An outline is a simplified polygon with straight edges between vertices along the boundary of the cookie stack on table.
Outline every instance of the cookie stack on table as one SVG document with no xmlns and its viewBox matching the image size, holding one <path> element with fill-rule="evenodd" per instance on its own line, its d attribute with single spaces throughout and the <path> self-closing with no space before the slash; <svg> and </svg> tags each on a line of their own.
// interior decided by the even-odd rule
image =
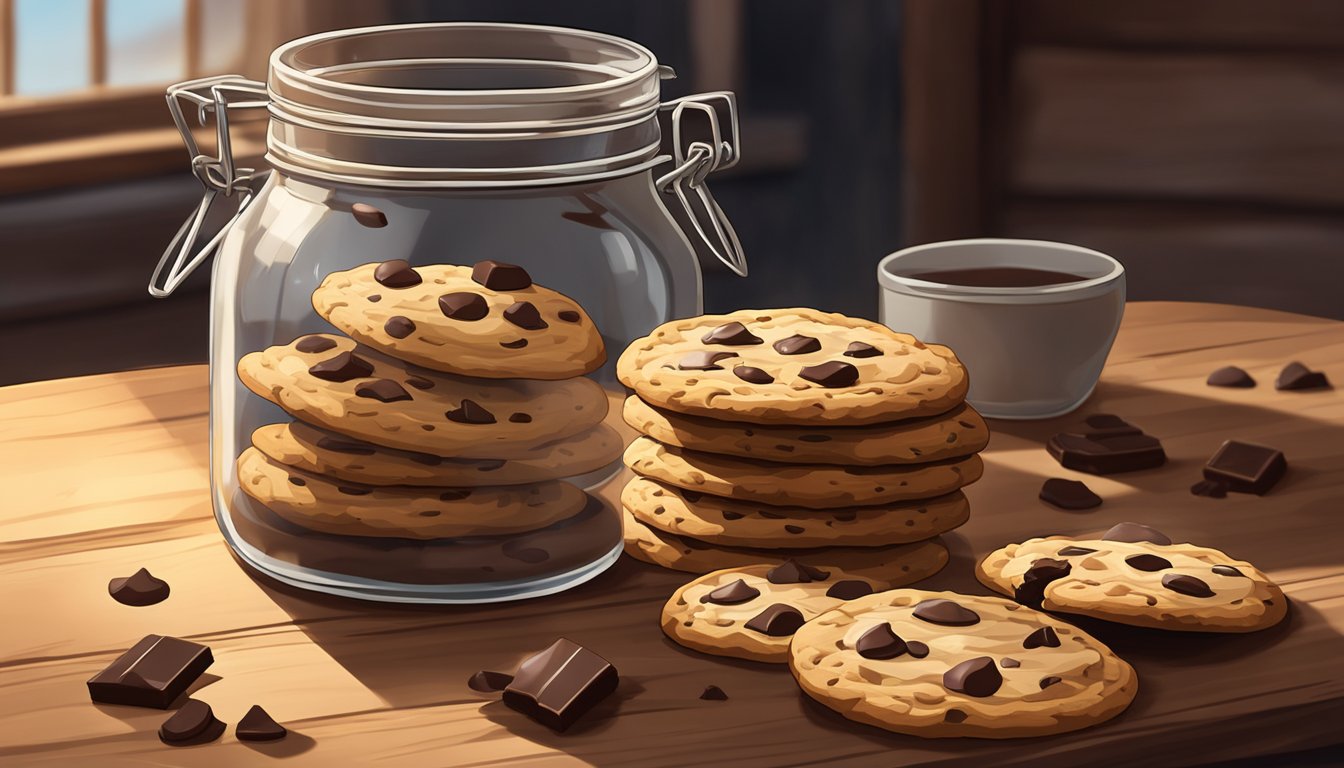
<svg viewBox="0 0 1344 768">
<path fill-rule="evenodd" d="M 594 471 L 616 460 L 623 445 L 617 432 L 601 423 L 609 408 L 604 390 L 585 376 L 606 361 L 602 338 L 585 311 L 568 297 L 534 284 L 522 267 L 486 260 L 471 267 L 443 265 L 413 267 L 401 260 L 368 264 L 326 276 L 312 297 L 317 313 L 347 335 L 313 334 L 245 355 L 238 363 L 239 378 L 249 389 L 284 409 L 298 421 L 261 426 L 236 462 L 242 489 L 288 523 L 324 533 L 426 540 L 535 531 L 580 513 L 589 501 L 584 491 L 559 479 Z"/>
<path fill-rule="evenodd" d="M 965 401 L 967 373 L 952 351 L 859 319 L 807 309 L 753 310 L 672 321 L 631 344 L 618 361 L 618 376 L 635 394 L 625 402 L 623 419 L 642 434 L 627 449 L 624 462 L 636 475 L 622 490 L 627 554 L 675 570 L 699 573 L 752 564 L 775 564 L 790 560 L 896 586 L 935 574 L 947 561 L 947 552 L 937 536 L 966 522 L 970 506 L 959 489 L 981 477 L 983 465 L 977 454 L 988 442 L 987 424 Z"/>
</svg>

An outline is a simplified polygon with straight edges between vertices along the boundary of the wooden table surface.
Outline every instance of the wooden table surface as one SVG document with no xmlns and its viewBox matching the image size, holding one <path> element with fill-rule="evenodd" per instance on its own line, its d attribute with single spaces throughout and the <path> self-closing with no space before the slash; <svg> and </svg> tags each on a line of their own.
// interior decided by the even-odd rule
<svg viewBox="0 0 1344 768">
<path fill-rule="evenodd" d="M 1077 477 L 1048 458 L 1042 441 L 1071 419 L 1028 423 L 995 421 L 983 480 L 969 489 L 973 518 L 950 536 L 951 563 L 926 586 L 987 594 L 972 578 L 973 559 L 1004 543 L 1040 534 L 1095 532 L 1131 519 L 1254 562 L 1278 580 L 1293 601 L 1289 619 L 1277 628 L 1249 635 L 1184 635 L 1093 624 L 1085 625 L 1138 669 L 1139 697 L 1124 715 L 1104 725 L 1062 737 L 1014 741 L 927 741 L 853 725 L 805 699 L 784 669 L 697 655 L 665 640 L 657 624 L 660 604 L 686 576 L 625 559 L 599 578 L 562 596 L 485 607 L 431 608 L 357 603 L 311 595 L 251 575 L 232 558 L 212 519 L 208 489 L 207 374 L 203 366 L 171 368 L 27 384 L 0 389 L 0 764 L 245 766 L 284 761 L 304 766 L 697 765 L 969 765 L 1187 765 L 1344 744 L 1344 392 L 1277 393 L 1271 383 L 1282 364 L 1296 358 L 1344 383 L 1344 323 L 1283 313 L 1206 304 L 1132 303 L 1102 382 L 1083 412 L 1117 412 L 1162 439 L 1171 461 L 1163 469 L 1086 480 L 1106 503 L 1081 514 L 1048 508 L 1035 497 L 1043 477 Z M 91 704 L 83 682 L 147 632 L 180 636 L 211 645 L 216 661 L 196 693 L 230 724 L 258 702 L 292 730 L 286 741 L 258 746 L 236 741 L 231 730 L 217 743 L 180 750 L 161 745 L 155 734 L 162 711 Z M 611 659 L 623 676 L 619 692 L 568 733 L 559 736 L 465 687 L 466 678 L 479 668 L 504 669 L 563 634 Z M 1188 492 L 1207 456 L 1231 436 L 1266 443 L 1286 451 L 1290 475 L 1267 497 L 1196 498 Z M 150 608 L 126 608 L 107 597 L 106 582 L 144 565 L 173 585 L 170 600 Z M 1203 377 L 1224 364 L 1242 365 L 1261 383 L 1250 390 L 1207 388 Z M 727 702 L 701 702 L 697 694 L 711 682 L 730 694 Z"/>
</svg>

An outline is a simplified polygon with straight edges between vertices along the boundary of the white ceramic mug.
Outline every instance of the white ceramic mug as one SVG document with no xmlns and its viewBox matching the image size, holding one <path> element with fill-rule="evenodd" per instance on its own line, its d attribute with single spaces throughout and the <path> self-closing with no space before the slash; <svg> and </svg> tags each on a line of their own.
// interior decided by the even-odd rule
<svg viewBox="0 0 1344 768">
<path fill-rule="evenodd" d="M 886 256 L 878 265 L 881 322 L 894 330 L 912 334 L 924 341 L 951 346 L 970 372 L 969 402 L 985 416 L 1006 419 L 1040 419 L 1066 414 L 1081 406 L 1095 387 L 1123 316 L 1125 297 L 1125 270 L 1117 260 L 1103 253 L 1073 245 L 1043 241 L 1004 239 L 972 239 L 917 245 Z M 1013 267 L 1067 273 L 1077 280 L 1026 287 L 983 287 L 919 279 L 920 272 Z"/>
</svg>

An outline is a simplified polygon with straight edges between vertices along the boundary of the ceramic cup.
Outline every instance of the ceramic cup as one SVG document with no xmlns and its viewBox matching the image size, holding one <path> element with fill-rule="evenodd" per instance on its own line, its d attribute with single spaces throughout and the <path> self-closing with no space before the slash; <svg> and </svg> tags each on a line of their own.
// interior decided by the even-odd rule
<svg viewBox="0 0 1344 768">
<path fill-rule="evenodd" d="M 1004 239 L 971 239 L 918 245 L 889 255 L 878 264 L 881 323 L 926 341 L 950 346 L 970 371 L 969 402 L 986 417 L 1010 419 L 1042 419 L 1066 414 L 1076 409 L 1092 394 L 1124 314 L 1125 272 L 1120 262 L 1105 254 L 1079 246 L 1043 241 Z M 921 273 L 1007 268 L 1043 270 L 1077 276 L 1073 281 L 1022 287 L 973 286 L 917 277 Z"/>
</svg>

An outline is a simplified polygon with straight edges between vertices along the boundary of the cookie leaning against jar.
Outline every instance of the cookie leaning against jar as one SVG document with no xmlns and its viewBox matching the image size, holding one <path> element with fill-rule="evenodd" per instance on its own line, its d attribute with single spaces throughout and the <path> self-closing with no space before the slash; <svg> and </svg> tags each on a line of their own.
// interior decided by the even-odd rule
<svg viewBox="0 0 1344 768">
<path fill-rule="evenodd" d="M 629 345 L 617 363 L 618 378 L 647 402 L 667 410 L 722 419 L 769 424 L 859 425 L 943 414 L 961 404 L 969 384 L 965 369 L 949 348 L 924 343 L 874 322 L 808 309 L 743 310 L 724 315 L 709 315 L 668 322 Z"/>
<path fill-rule="evenodd" d="M 607 360 L 602 338 L 590 317 L 577 302 L 558 292 L 535 284 L 523 267 L 494 261 L 481 261 L 471 267 L 440 264 L 412 267 L 403 260 L 367 264 L 327 275 L 311 298 L 317 313 L 351 337 L 390 356 L 434 370 L 490 379 L 564 379 L 591 373 Z"/>
</svg>

